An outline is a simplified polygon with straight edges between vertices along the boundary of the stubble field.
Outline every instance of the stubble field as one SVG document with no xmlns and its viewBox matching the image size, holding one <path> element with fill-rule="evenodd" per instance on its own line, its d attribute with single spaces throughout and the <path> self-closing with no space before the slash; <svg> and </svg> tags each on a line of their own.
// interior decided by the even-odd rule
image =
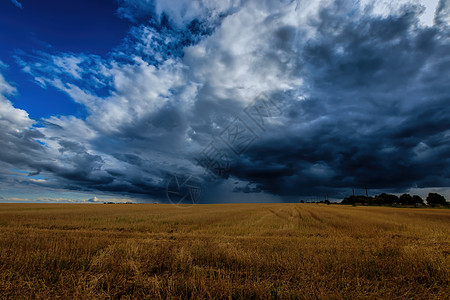
<svg viewBox="0 0 450 300">
<path fill-rule="evenodd" d="M 305 204 L 253 204 L 199 205 L 188 208 L 157 204 L 112 205 L 38 204 L 0 204 L 0 298 L 109 298 L 236 299 L 240 298 L 347 299 L 375 298 L 394 299 L 449 299 L 450 292 L 450 209 L 428 209 L 369 207 Z"/>
</svg>

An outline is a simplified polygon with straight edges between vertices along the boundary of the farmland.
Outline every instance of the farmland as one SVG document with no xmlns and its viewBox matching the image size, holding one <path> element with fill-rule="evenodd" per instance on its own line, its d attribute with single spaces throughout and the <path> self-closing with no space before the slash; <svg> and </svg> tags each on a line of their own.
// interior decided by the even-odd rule
<svg viewBox="0 0 450 300">
<path fill-rule="evenodd" d="M 450 209 L 366 207 L 306 204 L 236 204 L 198 205 L 187 208 L 158 204 L 110 205 L 96 204 L 0 204 L 0 298 L 146 298 L 150 299 L 161 298 L 272 298 L 329 299 L 394 298 L 446 299 L 450 298 Z"/>
</svg>

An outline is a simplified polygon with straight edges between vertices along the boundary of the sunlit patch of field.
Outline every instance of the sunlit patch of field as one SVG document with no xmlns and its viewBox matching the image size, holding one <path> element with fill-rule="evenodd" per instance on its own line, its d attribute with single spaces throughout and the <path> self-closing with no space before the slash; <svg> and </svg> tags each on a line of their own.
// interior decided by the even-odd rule
<svg viewBox="0 0 450 300">
<path fill-rule="evenodd" d="M 184 209 L 169 205 L 152 204 L 120 205 L 0 204 L 0 297 L 41 298 L 165 298 L 321 298 L 346 299 L 369 298 L 400 299 L 411 298 L 450 299 L 450 209 L 436 209 L 392 208 L 304 204 L 260 204 L 200 205 Z"/>
</svg>

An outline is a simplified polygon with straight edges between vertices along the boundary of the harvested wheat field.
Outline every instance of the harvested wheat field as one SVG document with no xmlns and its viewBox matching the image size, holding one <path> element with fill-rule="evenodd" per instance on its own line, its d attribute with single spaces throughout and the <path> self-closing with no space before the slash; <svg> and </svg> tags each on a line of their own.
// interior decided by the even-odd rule
<svg viewBox="0 0 450 300">
<path fill-rule="evenodd" d="M 237 299 L 241 298 L 348 299 L 376 298 L 393 299 L 449 299 L 450 293 L 450 209 L 431 209 L 364 207 L 306 204 L 251 204 L 199 205 L 188 208 L 157 204 L 114 205 L 12 204 L 0 204 L 0 298 L 106 298 Z"/>
</svg>

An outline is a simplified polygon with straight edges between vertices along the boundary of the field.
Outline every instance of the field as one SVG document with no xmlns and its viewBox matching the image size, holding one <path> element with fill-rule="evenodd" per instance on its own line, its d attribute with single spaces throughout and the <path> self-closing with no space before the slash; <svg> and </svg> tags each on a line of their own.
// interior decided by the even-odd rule
<svg viewBox="0 0 450 300">
<path fill-rule="evenodd" d="M 0 204 L 0 298 L 119 298 L 176 299 L 197 298 L 234 299 L 238 298 L 351 299 L 372 298 L 395 299 L 450 299 L 450 209 L 429 209 L 343 206 L 307 204 L 261 204 L 199 205 L 188 208 L 157 204 L 112 205 L 64 204 Z"/>
</svg>

